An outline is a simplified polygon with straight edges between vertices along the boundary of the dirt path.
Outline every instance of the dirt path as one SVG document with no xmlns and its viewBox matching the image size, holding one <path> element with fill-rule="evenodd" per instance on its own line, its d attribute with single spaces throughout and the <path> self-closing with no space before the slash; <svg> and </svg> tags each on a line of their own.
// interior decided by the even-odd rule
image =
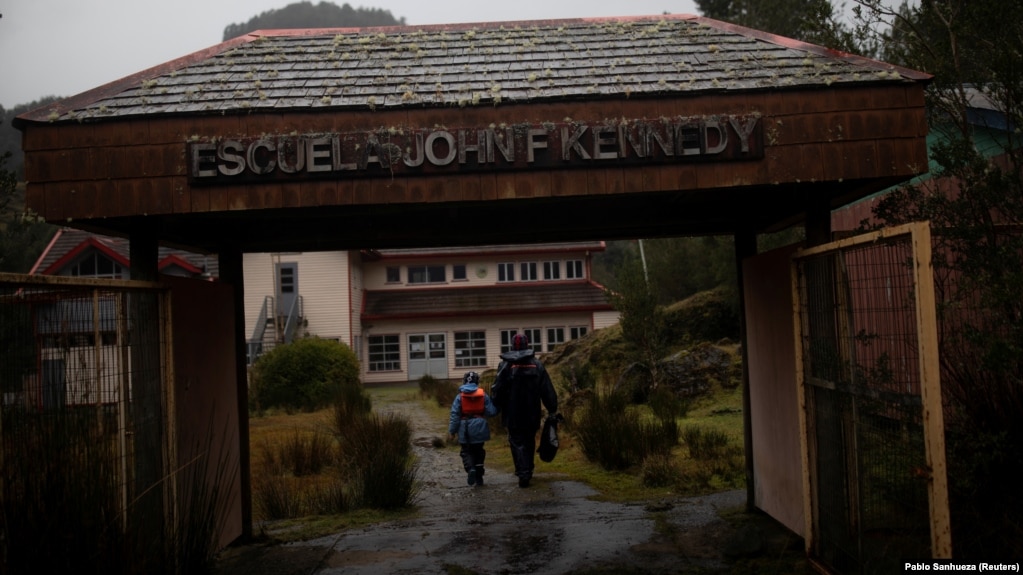
<svg viewBox="0 0 1023 575">
<path fill-rule="evenodd" d="M 559 575 L 588 572 L 652 574 L 663 573 L 708 573 L 727 569 L 731 561 L 724 549 L 744 542 L 718 513 L 743 507 L 745 491 L 728 491 L 709 496 L 643 504 L 618 504 L 590 500 L 595 492 L 583 484 L 544 473 L 540 462 L 531 487 L 522 490 L 511 473 L 490 469 L 485 486 L 468 487 L 457 453 L 433 447 L 434 438 L 443 436 L 444 428 L 416 402 L 401 402 L 377 407 L 378 412 L 398 411 L 410 420 L 422 489 L 417 504 L 422 512 L 414 519 L 379 524 L 305 542 L 230 549 L 219 564 L 221 574 L 270 575 L 408 574 L 427 575 L 509 575 L 526 574 Z M 765 546 L 788 548 L 795 542 L 767 521 L 746 536 L 761 552 Z M 488 450 L 505 448 L 499 440 L 488 444 Z"/>
</svg>

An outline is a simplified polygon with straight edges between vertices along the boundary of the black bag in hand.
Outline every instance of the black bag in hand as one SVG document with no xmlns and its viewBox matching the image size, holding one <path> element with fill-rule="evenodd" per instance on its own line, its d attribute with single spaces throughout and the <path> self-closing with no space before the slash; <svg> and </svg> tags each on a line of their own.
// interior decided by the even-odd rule
<svg viewBox="0 0 1023 575">
<path fill-rule="evenodd" d="M 551 462 L 555 458 L 559 445 L 557 426 L 559 422 L 563 419 L 560 414 L 548 415 L 545 420 L 542 431 L 539 446 L 537 451 L 541 460 L 545 462 Z"/>
</svg>

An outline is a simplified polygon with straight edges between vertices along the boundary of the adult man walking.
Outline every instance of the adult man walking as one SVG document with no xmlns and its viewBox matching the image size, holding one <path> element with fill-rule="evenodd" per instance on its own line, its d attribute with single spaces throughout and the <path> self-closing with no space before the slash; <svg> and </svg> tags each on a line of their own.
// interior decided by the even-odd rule
<svg viewBox="0 0 1023 575">
<path fill-rule="evenodd" d="M 537 359 L 526 335 L 519 333 L 513 336 L 512 350 L 501 354 L 501 358 L 496 379 L 491 389 L 492 400 L 500 409 L 502 423 L 506 428 L 515 471 L 520 487 L 528 487 L 533 474 L 536 436 L 542 418 L 541 405 L 551 414 L 556 414 L 558 407 L 558 398 L 550 377 L 542 363 Z"/>
</svg>

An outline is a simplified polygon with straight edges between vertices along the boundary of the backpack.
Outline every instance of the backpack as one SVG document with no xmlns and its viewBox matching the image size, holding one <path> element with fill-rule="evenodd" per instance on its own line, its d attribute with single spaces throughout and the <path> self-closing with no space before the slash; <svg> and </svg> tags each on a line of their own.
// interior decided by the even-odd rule
<svg viewBox="0 0 1023 575">
<path fill-rule="evenodd" d="M 497 373 L 497 378 L 490 390 L 490 401 L 499 408 L 503 410 L 507 403 L 509 397 L 517 394 L 510 390 L 521 386 L 536 387 L 540 382 L 540 370 L 531 357 L 522 359 L 515 363 L 505 360 Z"/>
<path fill-rule="evenodd" d="M 461 412 L 463 416 L 483 416 L 485 409 L 485 391 L 481 388 L 477 388 L 473 393 L 460 392 L 461 400 Z"/>
</svg>

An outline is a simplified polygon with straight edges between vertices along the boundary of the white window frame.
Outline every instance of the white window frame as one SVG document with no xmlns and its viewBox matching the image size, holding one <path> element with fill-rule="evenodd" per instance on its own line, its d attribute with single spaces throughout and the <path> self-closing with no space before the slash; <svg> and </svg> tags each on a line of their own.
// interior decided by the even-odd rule
<svg viewBox="0 0 1023 575">
<path fill-rule="evenodd" d="M 567 260 L 565 263 L 566 270 L 565 279 L 584 279 L 585 274 L 582 260 Z"/>
<path fill-rule="evenodd" d="M 556 260 L 552 261 L 547 261 L 543 262 L 543 270 L 544 280 L 552 281 L 553 280 L 561 280 L 561 262 Z"/>
<path fill-rule="evenodd" d="M 588 333 L 589 329 L 587 326 L 573 326 L 569 328 L 569 339 L 572 340 L 577 339 L 584 336 Z"/>
<path fill-rule="evenodd" d="M 547 334 L 546 349 L 549 352 L 554 350 L 559 345 L 565 342 L 565 327 L 548 327 L 546 330 Z"/>
<path fill-rule="evenodd" d="M 541 337 L 542 329 L 538 327 L 533 328 L 508 328 L 499 330 L 500 336 L 500 353 L 504 353 L 512 351 L 512 340 L 514 335 L 521 332 L 525 334 L 529 339 L 531 348 L 536 352 L 542 351 Z"/>
<path fill-rule="evenodd" d="M 367 364 L 369 372 L 401 371 L 401 339 L 400 334 L 380 334 L 366 337 L 368 359 Z"/>
<path fill-rule="evenodd" d="M 446 283 L 447 274 L 445 265 L 411 265 L 407 266 L 407 283 L 411 285 L 427 284 Z M 422 274 L 422 280 L 418 281 L 414 279 L 416 273 L 420 273 L 420 269 Z M 435 278 L 435 274 L 440 271 L 440 279 Z"/>
<path fill-rule="evenodd" d="M 469 330 L 467 331 L 457 331 L 453 333 L 455 364 L 455 368 L 483 367 L 487 365 L 486 338 L 486 330 Z"/>
<path fill-rule="evenodd" d="M 498 282 L 511 282 L 515 281 L 515 266 L 514 262 L 503 262 L 497 264 L 498 268 Z"/>
<path fill-rule="evenodd" d="M 390 284 L 401 283 L 401 266 L 387 266 L 385 269 L 385 282 Z M 392 271 L 394 275 L 392 280 Z"/>
</svg>

